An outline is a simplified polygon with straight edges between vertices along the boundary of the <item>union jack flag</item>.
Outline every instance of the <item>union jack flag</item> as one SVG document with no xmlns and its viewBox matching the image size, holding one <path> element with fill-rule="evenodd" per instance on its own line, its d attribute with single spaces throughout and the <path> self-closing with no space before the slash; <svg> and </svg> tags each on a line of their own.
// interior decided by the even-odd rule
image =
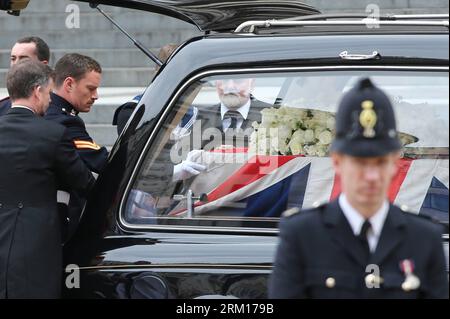
<svg viewBox="0 0 450 319">
<path fill-rule="evenodd" d="M 261 156 L 257 155 L 242 161 L 238 160 L 234 163 L 216 165 L 203 174 L 197 176 L 191 186 L 195 194 L 202 193 L 208 190 L 208 203 L 196 203 L 196 215 L 215 210 L 233 203 L 240 207 L 240 216 L 259 217 L 279 217 L 283 211 L 292 207 L 310 208 L 316 203 L 327 202 L 337 197 L 341 191 L 339 178 L 335 175 L 330 157 L 276 156 Z M 388 195 L 390 201 L 399 206 L 406 205 L 411 212 L 430 215 L 441 221 L 448 222 L 449 190 L 449 159 L 414 159 L 402 158 L 399 163 L 399 170 L 391 184 Z M 246 155 L 246 149 L 232 150 L 236 158 Z M 172 215 L 177 215 L 185 210 L 179 210 Z"/>
</svg>

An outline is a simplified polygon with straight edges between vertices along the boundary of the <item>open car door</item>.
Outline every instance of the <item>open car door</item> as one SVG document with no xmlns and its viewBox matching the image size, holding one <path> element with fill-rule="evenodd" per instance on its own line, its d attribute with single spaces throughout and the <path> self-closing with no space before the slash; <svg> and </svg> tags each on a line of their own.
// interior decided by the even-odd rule
<svg viewBox="0 0 450 319">
<path fill-rule="evenodd" d="M 76 1 L 87 2 L 95 4 L 101 4 L 147 11 L 165 15 L 179 19 L 197 26 L 199 30 L 206 32 L 211 31 L 229 31 L 233 30 L 243 22 L 251 20 L 281 19 L 321 13 L 318 10 L 297 0 L 243 0 L 239 1 L 221 0 L 99 0 L 95 1 L 83 0 L 74 0 Z"/>
</svg>

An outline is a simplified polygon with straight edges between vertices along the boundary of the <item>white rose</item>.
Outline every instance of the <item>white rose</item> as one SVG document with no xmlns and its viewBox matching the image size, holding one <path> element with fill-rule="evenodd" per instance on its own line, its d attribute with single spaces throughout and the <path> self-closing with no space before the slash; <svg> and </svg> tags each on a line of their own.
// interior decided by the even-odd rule
<svg viewBox="0 0 450 319">
<path fill-rule="evenodd" d="M 275 139 L 271 139 L 270 152 L 271 155 L 277 155 L 279 154 L 286 155 L 287 153 L 288 148 L 285 140 Z"/>
<path fill-rule="evenodd" d="M 291 138 L 292 134 L 292 131 L 290 127 L 286 125 L 282 125 L 278 127 L 278 137 L 281 139 L 287 139 Z"/>
<path fill-rule="evenodd" d="M 320 133 L 318 137 L 320 145 L 327 145 L 331 144 L 333 137 L 331 132 L 327 130 L 325 130 Z"/>
<path fill-rule="evenodd" d="M 289 149 L 288 144 L 284 141 L 280 141 L 278 146 L 279 152 L 282 155 L 287 155 L 289 151 Z"/>
<path fill-rule="evenodd" d="M 305 133 L 304 138 L 306 143 L 313 143 L 315 141 L 314 132 L 313 130 L 309 129 L 305 131 Z"/>
<path fill-rule="evenodd" d="M 315 146 L 313 145 L 306 145 L 304 148 L 305 155 L 312 156 L 316 155 L 315 154 Z"/>
<path fill-rule="evenodd" d="M 301 126 L 302 122 L 302 121 L 295 117 L 291 117 L 290 115 L 287 115 L 283 117 L 283 122 L 291 131 L 295 131 L 296 130 Z"/>
<path fill-rule="evenodd" d="M 253 131 L 250 136 L 249 151 L 249 153 L 254 154 L 256 154 L 258 149 L 258 135 L 257 131 Z"/>
<path fill-rule="evenodd" d="M 262 110 L 261 109 L 262 121 L 261 125 L 262 124 L 266 127 L 274 127 L 274 125 L 277 125 L 278 121 L 277 113 L 277 109 L 273 108 L 267 108 Z"/>
<path fill-rule="evenodd" d="M 316 155 L 320 157 L 325 157 L 327 153 L 328 149 L 328 147 L 324 145 L 319 145 L 321 146 L 316 145 Z"/>
<path fill-rule="evenodd" d="M 301 129 L 299 129 L 293 133 L 291 139 L 291 140 L 295 140 L 296 142 L 301 144 L 305 144 L 305 131 Z"/>
<path fill-rule="evenodd" d="M 293 156 L 294 155 L 299 155 L 303 153 L 304 152 L 303 148 L 303 144 L 298 141 L 298 139 L 291 139 L 291 140 L 288 145 L 289 148 Z"/>
<path fill-rule="evenodd" d="M 260 127 L 257 132 L 257 137 L 258 141 L 261 140 L 262 140 L 269 136 L 269 132 L 270 130 L 269 128 L 261 127 Z"/>
<path fill-rule="evenodd" d="M 327 117 L 326 124 L 326 128 L 330 130 L 330 131 L 334 130 L 335 126 L 335 118 L 331 115 Z"/>
<path fill-rule="evenodd" d="M 269 155 L 270 153 L 270 139 L 266 138 L 262 139 L 258 139 L 258 149 L 257 153 L 261 155 Z"/>
<path fill-rule="evenodd" d="M 320 135 L 324 130 L 325 132 L 325 128 L 322 126 L 317 126 L 314 130 L 314 136 L 316 140 L 318 140 Z"/>
<path fill-rule="evenodd" d="M 291 136 L 291 131 L 288 127 L 284 126 L 279 126 L 281 127 L 271 128 L 269 131 L 270 138 L 271 144 L 270 153 L 274 155 L 275 155 L 279 154 L 277 153 L 286 154 L 287 150 L 287 144 L 286 146 L 287 141 Z"/>
<path fill-rule="evenodd" d="M 309 119 L 304 120 L 304 126 L 308 129 L 315 130 L 319 125 L 320 127 L 320 122 L 319 122 L 313 118 L 312 119 L 308 118 Z"/>
</svg>

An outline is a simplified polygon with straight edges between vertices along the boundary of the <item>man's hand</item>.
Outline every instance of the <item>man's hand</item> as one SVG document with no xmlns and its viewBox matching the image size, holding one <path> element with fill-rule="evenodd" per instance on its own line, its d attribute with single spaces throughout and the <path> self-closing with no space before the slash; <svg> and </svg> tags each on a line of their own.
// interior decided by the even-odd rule
<svg viewBox="0 0 450 319">
<path fill-rule="evenodd" d="M 173 181 L 185 180 L 193 176 L 196 176 L 207 169 L 207 166 L 198 163 L 202 161 L 202 156 L 205 151 L 199 150 L 194 150 L 189 152 L 187 156 L 186 160 L 179 164 L 174 166 L 173 177 Z"/>
</svg>

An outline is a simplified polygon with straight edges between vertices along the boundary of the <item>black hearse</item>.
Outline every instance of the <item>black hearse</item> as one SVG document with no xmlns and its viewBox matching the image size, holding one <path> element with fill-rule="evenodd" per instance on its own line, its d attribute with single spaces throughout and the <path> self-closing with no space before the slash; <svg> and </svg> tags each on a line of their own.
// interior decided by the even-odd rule
<svg viewBox="0 0 450 319">
<path fill-rule="evenodd" d="M 315 9 L 296 1 L 226 1 L 102 0 L 95 4 L 117 6 L 165 14 L 195 24 L 204 34 L 181 44 L 159 71 L 148 87 L 111 152 L 106 170 L 98 178 L 95 189 L 88 200 L 78 230 L 65 246 L 65 264 L 79 267 L 81 276 L 80 289 L 66 289 L 67 297 L 108 298 L 264 298 L 277 244 L 277 226 L 281 214 L 293 207 L 310 207 L 334 197 L 340 192 L 327 153 L 330 135 L 333 131 L 334 115 L 339 98 L 360 76 L 369 76 L 389 94 L 394 104 L 404 148 L 399 172 L 389 192 L 390 200 L 411 213 L 427 215 L 441 222 L 448 229 L 443 241 L 448 257 L 449 131 L 448 62 L 449 53 L 448 16 L 436 15 L 397 16 L 393 15 L 368 19 L 363 15 L 322 15 Z M 191 139 L 196 116 L 207 109 L 210 124 L 223 115 L 212 106 L 220 104 L 216 84 L 231 81 L 242 83 L 251 79 L 251 97 L 269 106 L 259 112 L 247 141 L 240 148 L 223 141 L 208 151 Z M 197 154 L 207 169 L 197 176 L 181 180 L 173 179 L 174 167 Z"/>
</svg>

